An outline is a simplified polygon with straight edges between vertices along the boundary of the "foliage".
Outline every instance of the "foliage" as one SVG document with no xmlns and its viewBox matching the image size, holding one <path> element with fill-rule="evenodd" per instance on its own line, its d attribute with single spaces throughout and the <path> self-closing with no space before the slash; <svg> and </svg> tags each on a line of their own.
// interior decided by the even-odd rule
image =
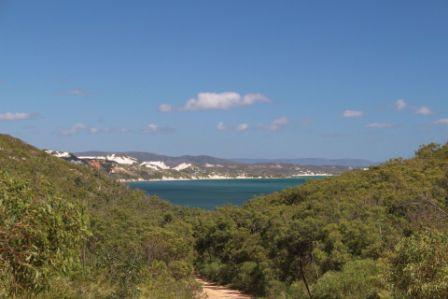
<svg viewBox="0 0 448 299">
<path fill-rule="evenodd" d="M 356 260 L 348 262 L 344 265 L 341 271 L 328 271 L 313 285 L 313 298 L 337 299 L 350 298 L 354 299 L 361 298 L 378 298 L 382 287 L 382 282 L 380 276 L 380 271 L 376 262 L 367 258 L 366 260 Z"/>
<path fill-rule="evenodd" d="M 311 181 L 298 187 L 251 200 L 241 208 L 225 207 L 210 213 L 206 213 L 194 221 L 197 256 L 196 265 L 201 274 L 217 282 L 226 283 L 260 296 L 294 298 L 312 297 L 329 298 L 354 298 L 386 296 L 392 292 L 397 295 L 395 288 L 408 288 L 397 283 L 389 284 L 385 282 L 388 268 L 384 261 L 403 238 L 417 234 L 422 230 L 440 230 L 443 234 L 447 234 L 448 170 L 448 145 L 442 146 L 432 144 L 423 147 L 416 153 L 416 157 L 408 160 L 396 159 L 370 169 L 350 171 L 337 177 Z M 443 285 L 437 282 L 448 281 L 448 274 L 435 268 L 439 276 L 433 284 L 423 279 L 412 281 L 413 289 L 429 288 L 420 298 L 430 298 L 439 291 L 444 292 Z M 416 266 L 410 269 L 409 275 L 415 278 Z M 402 265 L 413 264 L 411 259 Z"/>
<path fill-rule="evenodd" d="M 448 295 L 448 234 L 436 231 L 427 231 L 405 238 L 398 244 L 391 258 L 391 273 L 390 278 L 398 295 L 408 298 L 446 298 Z"/>
<path fill-rule="evenodd" d="M 9 285 L 3 287 L 13 294 L 18 294 L 25 290 L 36 292 L 48 289 L 51 276 L 57 273 L 67 273 L 80 270 L 81 266 L 79 252 L 84 241 L 88 235 L 87 220 L 83 210 L 76 204 L 61 198 L 52 192 L 47 182 L 40 183 L 38 187 L 45 196 L 34 195 L 28 183 L 10 178 L 6 173 L 0 171 L 0 265 L 2 269 L 10 269 L 3 273 Z"/>
<path fill-rule="evenodd" d="M 142 192 L 132 191 L 128 188 L 109 179 L 106 174 L 94 171 L 88 167 L 67 162 L 51 156 L 12 137 L 0 135 L 0 188 L 0 297 L 6 297 L 13 293 L 25 297 L 60 298 L 118 298 L 148 296 L 155 298 L 173 298 L 175 294 L 183 298 L 193 297 L 197 289 L 193 276 L 193 243 L 191 226 L 182 220 L 194 212 L 175 207 L 156 198 L 150 198 Z M 164 271 L 160 275 L 155 264 L 164 265 Z M 161 289 L 162 285 L 168 285 L 175 293 Z"/>
<path fill-rule="evenodd" d="M 254 295 L 270 298 L 416 298 L 446 298 L 448 293 L 448 211 L 448 147 L 432 144 L 420 148 L 411 160 L 396 159 L 367 170 L 354 170 L 332 178 L 311 181 L 298 187 L 251 200 L 242 207 L 227 206 L 208 212 L 177 207 L 114 182 L 104 173 L 58 159 L 8 136 L 0 136 L 0 297 L 75 298 L 196 298 L 200 290 L 193 276 L 194 271 L 213 281 L 231 285 Z"/>
</svg>

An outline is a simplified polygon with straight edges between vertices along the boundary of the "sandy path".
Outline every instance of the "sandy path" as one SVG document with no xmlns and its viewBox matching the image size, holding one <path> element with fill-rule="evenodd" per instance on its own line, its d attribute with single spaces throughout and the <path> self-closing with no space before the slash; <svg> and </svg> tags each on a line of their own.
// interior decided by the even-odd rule
<svg viewBox="0 0 448 299">
<path fill-rule="evenodd" d="M 198 278 L 197 280 L 203 287 L 203 293 L 205 298 L 210 299 L 249 299 L 252 297 L 242 294 L 241 292 L 234 290 L 208 282 Z"/>
</svg>

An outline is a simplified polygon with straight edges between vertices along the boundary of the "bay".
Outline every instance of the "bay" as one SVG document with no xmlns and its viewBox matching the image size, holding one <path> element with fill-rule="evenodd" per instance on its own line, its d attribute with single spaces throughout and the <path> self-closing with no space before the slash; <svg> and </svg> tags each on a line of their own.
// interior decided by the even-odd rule
<svg viewBox="0 0 448 299">
<path fill-rule="evenodd" d="M 130 187 L 135 188 L 142 189 L 150 195 L 155 195 L 174 204 L 197 208 L 212 209 L 226 204 L 241 205 L 248 200 L 254 197 L 271 193 L 302 184 L 311 179 L 316 179 L 321 177 L 302 177 L 298 178 L 276 179 L 236 179 L 214 180 L 199 180 L 177 181 L 155 181 L 135 182 L 129 183 Z"/>
</svg>

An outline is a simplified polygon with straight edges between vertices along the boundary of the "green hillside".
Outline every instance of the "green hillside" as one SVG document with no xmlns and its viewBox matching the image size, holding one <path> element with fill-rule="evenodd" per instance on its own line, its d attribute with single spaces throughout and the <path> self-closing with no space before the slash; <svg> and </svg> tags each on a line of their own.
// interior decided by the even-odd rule
<svg viewBox="0 0 448 299">
<path fill-rule="evenodd" d="M 155 198 L 149 198 L 143 193 L 130 190 L 123 185 L 113 182 L 105 174 L 97 173 L 85 166 L 78 166 L 53 157 L 12 137 L 1 135 L 0 140 L 0 267 L 0 297 L 7 297 L 14 294 L 25 297 L 30 295 L 57 298 L 119 298 L 137 296 L 156 298 L 191 298 L 197 289 L 192 276 L 193 244 L 191 228 L 181 220 L 185 212 Z"/>
<path fill-rule="evenodd" d="M 51 156 L 12 137 L 0 135 L 0 297 L 49 298 L 192 298 L 198 295 L 199 286 L 194 281 L 194 272 L 219 283 L 228 284 L 259 297 L 280 298 L 448 298 L 448 146 L 429 145 L 421 148 L 411 160 L 396 159 L 370 169 L 347 172 L 337 177 L 312 181 L 298 187 L 251 200 L 242 207 L 228 206 L 209 212 L 176 207 L 112 181 L 106 174 L 81 165 L 76 165 Z"/>
<path fill-rule="evenodd" d="M 427 145 L 418 151 L 415 158 L 408 160 L 397 159 L 365 171 L 360 170 L 349 172 L 337 177 L 311 182 L 293 189 L 252 200 L 241 208 L 227 207 L 205 215 L 196 224 L 196 249 L 198 253 L 196 264 L 201 273 L 210 279 L 223 283 L 228 283 L 254 294 L 276 298 L 404 298 L 448 298 L 448 238 L 447 232 L 448 174 L 448 146 Z"/>
</svg>

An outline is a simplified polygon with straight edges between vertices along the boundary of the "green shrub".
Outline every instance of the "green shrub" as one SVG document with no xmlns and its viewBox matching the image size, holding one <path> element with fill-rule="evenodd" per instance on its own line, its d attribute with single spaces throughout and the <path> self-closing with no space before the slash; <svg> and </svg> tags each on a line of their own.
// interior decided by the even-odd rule
<svg viewBox="0 0 448 299">
<path fill-rule="evenodd" d="M 379 298 L 379 294 L 382 288 L 379 269 L 375 261 L 371 260 L 357 260 L 346 263 L 341 271 L 331 271 L 324 274 L 312 287 L 312 291 L 313 298 L 332 299 L 342 299 L 375 298 Z"/>
<path fill-rule="evenodd" d="M 436 231 L 424 231 L 424 232 L 405 238 L 397 245 L 391 259 L 391 271 L 390 278 L 397 296 L 403 296 L 407 298 L 448 298 L 448 234 Z"/>
<path fill-rule="evenodd" d="M 36 293 L 49 289 L 52 276 L 62 275 L 68 275 L 75 271 L 81 271 L 81 250 L 88 234 L 87 218 L 82 207 L 53 193 L 48 182 L 35 182 L 44 195 L 36 194 L 26 182 L 9 178 L 3 171 L 0 175 L 0 264 L 2 269 L 2 274 L 10 284 L 4 287 L 14 294 L 26 291 Z"/>
</svg>

